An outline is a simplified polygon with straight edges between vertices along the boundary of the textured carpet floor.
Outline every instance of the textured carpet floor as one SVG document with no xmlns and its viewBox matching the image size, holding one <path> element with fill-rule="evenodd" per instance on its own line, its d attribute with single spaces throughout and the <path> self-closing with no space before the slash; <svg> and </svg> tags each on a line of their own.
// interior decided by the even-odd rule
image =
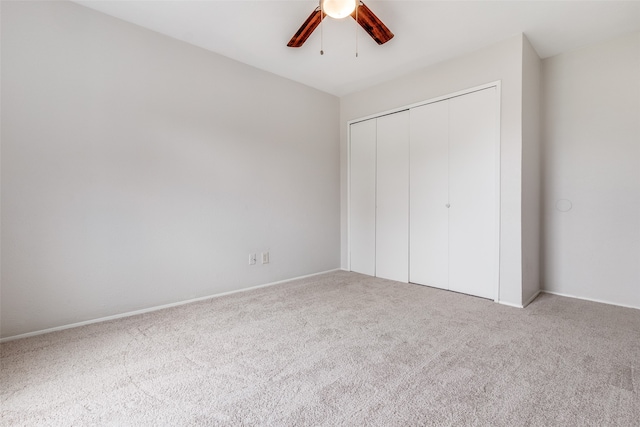
<svg viewBox="0 0 640 427">
<path fill-rule="evenodd" d="M 1 344 L 0 396 L 2 425 L 124 425 L 409 426 L 425 425 L 550 426 L 640 426 L 640 311 L 543 294 L 526 309 L 509 308 L 486 300 L 420 286 L 388 281 L 345 272 L 337 272 L 128 318 Z"/>
</svg>

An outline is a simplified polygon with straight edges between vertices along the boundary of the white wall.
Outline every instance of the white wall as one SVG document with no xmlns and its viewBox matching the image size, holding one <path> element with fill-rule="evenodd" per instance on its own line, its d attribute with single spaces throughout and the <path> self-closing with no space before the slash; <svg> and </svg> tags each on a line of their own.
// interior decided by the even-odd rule
<svg viewBox="0 0 640 427">
<path fill-rule="evenodd" d="M 523 40 L 523 99 L 522 142 L 522 257 L 522 298 L 524 305 L 539 293 L 541 284 L 540 279 L 541 235 L 542 231 L 541 206 L 542 201 L 541 188 L 541 105 L 541 59 L 525 36 Z"/>
<path fill-rule="evenodd" d="M 11 336 L 332 269 L 339 267 L 339 102 L 337 98 L 68 2 L 2 2 L 2 130 L 1 189 L 2 229 L 1 337 Z M 248 266 L 249 253 L 270 250 L 271 264 Z"/>
<path fill-rule="evenodd" d="M 501 215 L 500 302 L 518 305 L 522 304 L 522 245 L 521 222 L 522 124 L 523 100 L 522 96 L 523 36 L 519 35 L 484 49 L 366 90 L 349 95 L 341 98 L 340 136 L 341 146 L 341 249 L 341 266 L 347 269 L 347 121 L 466 89 L 472 87 L 498 80 L 502 80 L 501 117 Z"/>
<path fill-rule="evenodd" d="M 640 32 L 543 60 L 543 122 L 544 206 L 543 281 L 545 290 L 563 294 L 640 308 Z M 561 199 L 572 202 L 572 209 L 563 213 L 555 206 Z"/>
</svg>

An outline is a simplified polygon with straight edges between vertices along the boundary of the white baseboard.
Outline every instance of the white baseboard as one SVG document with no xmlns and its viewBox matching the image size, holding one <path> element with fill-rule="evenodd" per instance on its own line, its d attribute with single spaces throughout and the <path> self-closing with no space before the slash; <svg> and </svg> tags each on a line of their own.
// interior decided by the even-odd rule
<svg viewBox="0 0 640 427">
<path fill-rule="evenodd" d="M 17 335 L 0 338 L 0 343 L 16 340 L 68 329 L 84 326 L 97 323 L 119 319 L 156 311 L 179 306 L 228 295 L 258 289 L 288 282 L 320 275 L 337 271 L 341 271 L 341 269 L 334 269 L 321 272 L 269 283 L 231 291 L 196 298 L 147 308 L 95 319 L 75 323 L 46 329 Z"/>
<path fill-rule="evenodd" d="M 495 301 L 498 303 L 502 305 L 503 305 L 516 308 L 524 308 L 524 306 L 520 304 L 516 304 L 503 301 Z"/>
<path fill-rule="evenodd" d="M 543 292 L 542 290 L 538 290 L 537 292 L 524 303 L 522 304 L 518 304 L 501 301 L 495 301 L 501 304 L 507 306 L 518 308 L 525 308 L 539 296 L 539 294 Z"/>
<path fill-rule="evenodd" d="M 526 307 L 538 297 L 542 292 L 542 290 L 539 290 L 533 294 L 533 296 L 528 299 L 523 305 L 523 307 Z"/>
<path fill-rule="evenodd" d="M 588 301 L 593 302 L 622 307 L 627 308 L 636 309 L 640 310 L 640 306 L 635 306 L 616 303 L 609 301 L 591 298 L 582 297 L 564 293 L 555 292 L 553 291 L 543 290 L 540 292 L 544 293 L 565 297 Z"/>
</svg>

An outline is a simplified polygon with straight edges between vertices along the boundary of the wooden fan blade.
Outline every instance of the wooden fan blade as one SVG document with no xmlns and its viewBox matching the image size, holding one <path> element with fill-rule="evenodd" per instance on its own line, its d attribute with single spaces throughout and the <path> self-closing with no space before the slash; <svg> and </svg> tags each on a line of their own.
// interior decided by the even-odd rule
<svg viewBox="0 0 640 427">
<path fill-rule="evenodd" d="M 316 8 L 306 20 L 291 39 L 287 45 L 289 47 L 301 47 L 307 39 L 317 27 L 321 23 L 322 17 L 322 13 L 319 8 Z"/>
<path fill-rule="evenodd" d="M 394 35 L 378 17 L 363 3 L 359 2 L 357 9 L 357 21 L 364 30 L 380 45 L 385 43 L 392 39 Z M 356 10 L 350 15 L 356 20 Z"/>
</svg>

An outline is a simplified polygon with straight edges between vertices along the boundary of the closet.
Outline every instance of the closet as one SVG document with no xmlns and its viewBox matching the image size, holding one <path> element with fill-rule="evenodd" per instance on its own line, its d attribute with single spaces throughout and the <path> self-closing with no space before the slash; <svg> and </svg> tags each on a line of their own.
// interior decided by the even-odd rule
<svg viewBox="0 0 640 427">
<path fill-rule="evenodd" d="M 497 119 L 495 87 L 411 109 L 410 144 L 410 250 L 409 277 L 410 282 L 447 289 L 488 298 L 495 298 L 498 262 L 497 241 L 498 213 L 498 182 Z"/>
<path fill-rule="evenodd" d="M 495 86 L 411 107 L 406 110 L 350 124 L 349 242 L 351 270 L 374 276 L 437 287 L 492 299 L 496 297 L 498 276 L 499 172 L 498 113 L 497 91 Z"/>
<path fill-rule="evenodd" d="M 350 157 L 349 214 L 350 270 L 368 275 L 375 276 L 375 267 L 376 255 L 375 251 L 376 235 L 376 205 L 376 136 L 377 128 L 375 119 L 352 124 L 350 128 Z"/>
<path fill-rule="evenodd" d="M 351 140 L 350 155 L 350 218 L 351 270 L 370 275 L 404 282 L 408 282 L 409 239 L 409 111 L 402 111 L 350 125 Z"/>
</svg>

